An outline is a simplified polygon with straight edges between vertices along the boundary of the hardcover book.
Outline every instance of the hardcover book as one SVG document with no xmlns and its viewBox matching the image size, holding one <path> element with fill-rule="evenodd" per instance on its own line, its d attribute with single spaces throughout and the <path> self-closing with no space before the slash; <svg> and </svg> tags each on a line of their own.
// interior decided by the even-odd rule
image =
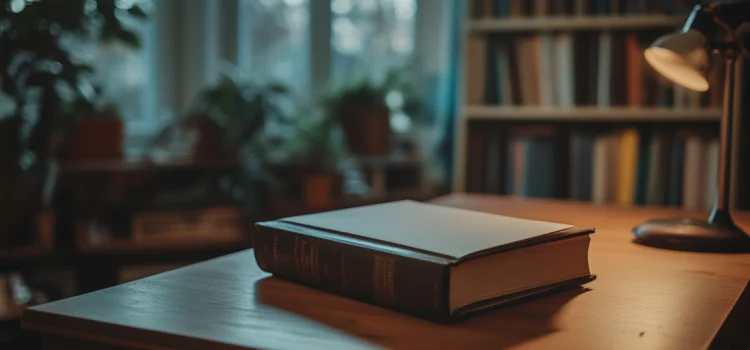
<svg viewBox="0 0 750 350">
<path fill-rule="evenodd" d="M 593 280 L 588 261 L 589 236 L 594 230 L 569 225 L 516 218 L 409 201 L 399 201 L 257 223 L 258 229 L 253 238 L 255 257 L 260 268 L 279 277 L 341 295 L 440 322 L 448 321 L 484 309 L 542 293 L 579 285 Z"/>
</svg>

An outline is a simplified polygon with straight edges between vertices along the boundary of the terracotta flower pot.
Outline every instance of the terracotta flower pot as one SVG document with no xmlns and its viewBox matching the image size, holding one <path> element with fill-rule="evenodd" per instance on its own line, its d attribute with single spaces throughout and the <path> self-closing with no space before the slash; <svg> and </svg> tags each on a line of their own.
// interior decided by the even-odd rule
<svg viewBox="0 0 750 350">
<path fill-rule="evenodd" d="M 363 156 L 388 155 L 391 151 L 391 140 L 390 113 L 387 107 L 364 107 L 351 110 L 341 117 L 342 126 L 345 136 L 345 140 L 349 151 L 353 154 Z"/>
<path fill-rule="evenodd" d="M 323 209 L 332 207 L 334 203 L 336 190 L 340 183 L 336 174 L 330 173 L 319 173 L 315 174 L 310 174 L 303 179 L 302 188 L 302 199 L 305 207 L 311 209 Z"/>
<path fill-rule="evenodd" d="M 215 123 L 210 117 L 201 115 L 190 118 L 187 126 L 195 129 L 198 135 L 198 139 L 193 151 L 193 155 L 197 158 L 212 158 L 219 154 L 218 140 L 216 140 L 216 136 L 214 135 Z"/>
<path fill-rule="evenodd" d="M 76 125 L 72 132 L 68 136 L 68 158 L 77 159 L 97 159 L 118 158 L 122 157 L 124 127 L 122 121 L 119 117 L 112 115 L 100 115 L 81 119 Z"/>
<path fill-rule="evenodd" d="M 223 149 L 221 135 L 217 134 L 216 130 L 218 127 L 215 121 L 209 117 L 204 115 L 191 117 L 186 124 L 187 127 L 192 128 L 197 131 L 198 139 L 193 149 L 193 157 L 200 159 L 235 158 L 240 154 L 238 145 L 230 149 Z"/>
<path fill-rule="evenodd" d="M 300 200 L 306 209 L 323 209 L 330 208 L 341 194 L 343 180 L 341 175 L 336 171 L 315 161 L 310 162 L 289 164 L 277 166 L 274 171 L 279 180 L 285 184 L 285 196 L 292 199 Z"/>
</svg>

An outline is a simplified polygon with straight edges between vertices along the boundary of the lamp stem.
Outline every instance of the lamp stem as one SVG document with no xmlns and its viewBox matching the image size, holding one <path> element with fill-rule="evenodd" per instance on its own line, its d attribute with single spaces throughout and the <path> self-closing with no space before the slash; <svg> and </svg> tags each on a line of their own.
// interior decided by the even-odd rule
<svg viewBox="0 0 750 350">
<path fill-rule="evenodd" d="M 734 99 L 735 77 L 735 66 L 737 54 L 733 52 L 729 52 L 725 54 L 725 70 L 723 111 L 720 123 L 720 160 L 718 172 L 718 178 L 717 197 L 712 211 L 709 217 L 709 223 L 721 226 L 735 226 L 729 214 L 731 181 L 732 145 L 733 132 L 734 124 Z"/>
</svg>

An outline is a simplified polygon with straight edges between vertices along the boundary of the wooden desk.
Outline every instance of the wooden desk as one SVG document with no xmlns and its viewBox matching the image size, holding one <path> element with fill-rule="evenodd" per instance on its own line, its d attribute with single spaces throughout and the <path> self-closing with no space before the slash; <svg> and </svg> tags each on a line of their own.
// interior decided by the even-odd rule
<svg viewBox="0 0 750 350">
<path fill-rule="evenodd" d="M 28 309 L 24 314 L 23 327 L 41 333 L 56 348 L 66 344 L 71 348 L 83 348 L 86 341 L 93 348 L 100 344 L 150 349 L 179 348 L 233 349 L 240 348 L 291 348 L 322 349 L 372 347 L 403 348 L 498 348 L 653 349 L 682 349 L 705 348 L 709 344 L 743 291 L 750 276 L 750 254 L 722 255 L 668 251 L 631 244 L 630 228 L 648 218 L 685 215 L 681 211 L 658 209 L 625 209 L 564 202 L 526 200 L 464 195 L 452 195 L 435 201 L 441 204 L 537 219 L 556 221 L 597 228 L 590 250 L 591 267 L 599 277 L 585 289 L 564 292 L 485 313 L 452 325 L 441 325 L 311 289 L 272 277 L 259 270 L 250 250 L 237 253 L 108 289 Z"/>
</svg>

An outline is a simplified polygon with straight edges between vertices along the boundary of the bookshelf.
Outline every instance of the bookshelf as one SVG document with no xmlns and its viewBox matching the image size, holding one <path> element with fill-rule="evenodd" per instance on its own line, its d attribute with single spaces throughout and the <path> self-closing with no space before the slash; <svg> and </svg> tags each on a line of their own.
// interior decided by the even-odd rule
<svg viewBox="0 0 750 350">
<path fill-rule="evenodd" d="M 677 29 L 683 22 L 693 3 L 689 1 L 663 0 L 644 2 L 613 0 L 560 1 L 474 0 L 467 2 L 463 29 L 460 110 L 455 127 L 454 192 L 463 192 L 575 199 L 603 204 L 636 205 L 671 205 L 704 210 L 712 195 L 706 190 L 688 193 L 683 187 L 709 187 L 713 174 L 700 164 L 711 164 L 718 159 L 718 126 L 721 114 L 723 78 L 720 74 L 708 78 L 713 89 L 702 95 L 673 85 L 654 72 L 643 59 L 643 49 L 659 36 Z M 657 196 L 646 194 L 650 190 L 671 187 Z M 700 175 L 689 175 L 688 168 L 702 170 Z M 548 184 L 535 178 L 539 172 Z M 589 168 L 572 170 L 587 163 Z M 593 164 L 606 161 L 606 167 Z"/>
</svg>

